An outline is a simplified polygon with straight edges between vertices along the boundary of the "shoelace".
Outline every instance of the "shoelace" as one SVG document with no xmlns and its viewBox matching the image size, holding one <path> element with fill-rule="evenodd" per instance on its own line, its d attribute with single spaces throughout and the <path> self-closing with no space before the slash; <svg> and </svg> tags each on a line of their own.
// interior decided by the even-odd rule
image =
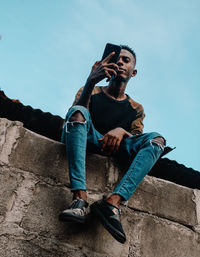
<svg viewBox="0 0 200 257">
<path fill-rule="evenodd" d="M 79 208 L 73 209 L 73 213 L 77 215 L 82 216 L 87 215 L 89 212 L 89 208 L 84 207 L 81 209 Z"/>
<path fill-rule="evenodd" d="M 76 207 L 78 202 L 78 199 L 77 199 L 73 200 L 73 201 L 70 206 L 71 209 L 72 207 L 72 209 Z"/>
<path fill-rule="evenodd" d="M 80 201 L 84 203 L 85 201 L 81 199 L 74 199 L 70 206 L 71 209 L 75 209 L 73 208 L 79 207 L 79 205 Z"/>
</svg>

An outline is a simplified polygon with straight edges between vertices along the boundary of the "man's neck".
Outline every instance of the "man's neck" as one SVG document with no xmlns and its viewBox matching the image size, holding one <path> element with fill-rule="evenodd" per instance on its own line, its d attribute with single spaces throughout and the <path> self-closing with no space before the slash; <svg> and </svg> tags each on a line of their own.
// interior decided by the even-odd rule
<svg viewBox="0 0 200 257">
<path fill-rule="evenodd" d="M 127 96 L 125 95 L 125 91 L 127 83 L 127 81 L 119 81 L 111 80 L 108 86 L 104 88 L 104 92 L 110 96 L 111 97 L 117 100 L 122 100 L 126 99 Z"/>
</svg>

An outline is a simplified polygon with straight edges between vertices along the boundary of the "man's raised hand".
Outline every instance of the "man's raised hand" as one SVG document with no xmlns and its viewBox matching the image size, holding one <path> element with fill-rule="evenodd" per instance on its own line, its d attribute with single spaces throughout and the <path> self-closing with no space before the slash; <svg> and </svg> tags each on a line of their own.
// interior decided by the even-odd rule
<svg viewBox="0 0 200 257">
<path fill-rule="evenodd" d="M 120 69 L 119 68 L 117 64 L 113 63 L 109 63 L 109 62 L 111 58 L 115 53 L 116 52 L 113 52 L 109 54 L 105 59 L 101 61 L 97 61 L 93 66 L 90 74 L 87 81 L 92 83 L 97 84 L 97 83 L 105 78 L 107 78 L 107 82 L 108 81 L 112 78 L 113 74 L 115 76 L 117 76 L 117 74 L 116 70 Z"/>
</svg>

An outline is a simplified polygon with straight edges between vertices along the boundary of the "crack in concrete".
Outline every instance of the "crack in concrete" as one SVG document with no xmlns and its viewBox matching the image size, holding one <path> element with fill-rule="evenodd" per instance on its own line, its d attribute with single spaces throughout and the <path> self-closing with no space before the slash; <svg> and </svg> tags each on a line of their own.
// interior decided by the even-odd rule
<svg viewBox="0 0 200 257">
<path fill-rule="evenodd" d="M 22 125 L 17 122 L 10 122 L 6 127 L 4 135 L 4 141 L 2 145 L 2 149 L 0 153 L 1 155 L 1 159 L 6 163 L 10 162 L 9 161 L 9 158 L 12 153 L 13 149 L 14 151 L 17 146 L 19 137 L 20 138 L 23 137 L 23 136 L 25 132 L 25 129 L 23 134 L 21 129 L 21 131 L 20 132 L 20 128 L 22 128 Z M 15 136 L 10 136 L 10 135 L 14 135 Z"/>
<path fill-rule="evenodd" d="M 15 191 L 16 197 L 11 209 L 10 210 L 6 212 L 5 221 L 6 222 L 11 222 L 20 223 L 23 217 L 26 212 L 28 206 L 32 200 L 33 192 L 37 181 L 32 181 L 29 176 L 29 178 L 25 177 L 23 177 L 23 180 Z"/>
<path fill-rule="evenodd" d="M 180 225 L 189 229 L 193 231 L 194 232 L 198 232 L 196 231 L 192 228 L 194 227 L 187 224 L 185 224 L 181 222 L 177 221 L 167 218 L 166 217 L 161 215 L 159 216 L 158 216 L 155 214 L 150 213 L 150 212 L 137 209 L 127 206 L 129 207 L 124 207 L 127 208 L 128 208 L 135 211 L 136 213 L 140 213 L 149 215 L 156 218 L 161 219 L 167 222 L 168 221 L 174 223 L 176 225 Z"/>
</svg>

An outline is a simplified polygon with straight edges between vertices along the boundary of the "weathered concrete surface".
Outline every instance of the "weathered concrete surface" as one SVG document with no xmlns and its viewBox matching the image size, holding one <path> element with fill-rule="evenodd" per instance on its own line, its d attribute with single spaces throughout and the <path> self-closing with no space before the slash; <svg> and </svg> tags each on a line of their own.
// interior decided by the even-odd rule
<svg viewBox="0 0 200 257">
<path fill-rule="evenodd" d="M 134 224 L 130 226 L 134 229 L 131 232 L 133 236 L 132 238 L 132 242 L 130 242 L 130 253 L 129 257 L 138 257 L 142 256 L 155 257 L 167 257 L 171 256 L 176 257 L 198 257 L 200 253 L 200 234 L 196 233 L 190 229 L 184 226 L 174 222 L 154 216 L 142 213 L 132 213 L 130 222 Z"/>
<path fill-rule="evenodd" d="M 159 179 L 147 176 L 131 198 L 127 207 L 122 207 L 122 223 L 127 235 L 127 242 L 123 245 L 114 240 L 110 235 L 95 218 L 91 216 L 87 224 L 82 226 L 73 224 L 63 224 L 58 221 L 59 212 L 69 205 L 71 198 L 64 145 L 38 135 L 23 128 L 22 124 L 18 122 L 11 122 L 5 119 L 0 119 L 0 250 L 0 257 L 31 257 L 35 256 L 46 257 L 62 256 L 115 257 L 200 257 L 200 191 L 187 188 Z M 113 188 L 118 180 L 121 172 L 111 159 L 96 155 L 87 155 L 87 183 L 89 195 L 89 203 L 99 199 Z"/>
<path fill-rule="evenodd" d="M 137 209 L 143 211 L 178 222 L 184 224 L 191 226 L 197 226 L 199 223 L 197 209 L 200 202 L 198 196 L 195 191 L 185 187 L 169 182 L 149 176 L 144 179 L 140 186 L 136 191 L 134 195 L 129 202 L 129 207 Z"/>
<path fill-rule="evenodd" d="M 22 170 L 28 171 L 40 176 L 52 178 L 56 181 L 69 186 L 69 182 L 67 162 L 65 155 L 65 146 L 62 144 L 38 135 L 33 132 L 23 128 L 21 122 L 12 122 L 2 118 L 0 124 L 0 129 L 2 129 L 0 143 L 0 161 L 12 167 L 18 168 Z M 87 181 L 88 189 L 91 189 L 104 192 L 112 187 L 118 178 L 118 169 L 110 159 L 102 156 L 92 155 L 88 155 L 86 162 L 87 174 Z"/>
</svg>

